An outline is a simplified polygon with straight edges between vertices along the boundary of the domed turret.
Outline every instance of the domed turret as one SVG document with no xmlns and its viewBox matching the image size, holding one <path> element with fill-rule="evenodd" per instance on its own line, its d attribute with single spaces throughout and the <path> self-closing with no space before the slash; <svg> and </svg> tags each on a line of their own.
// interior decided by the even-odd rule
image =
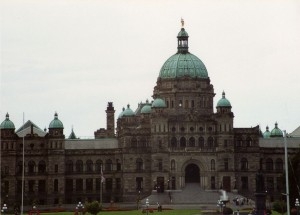
<svg viewBox="0 0 300 215">
<path fill-rule="evenodd" d="M 225 98 L 225 93 L 223 90 L 222 97 L 219 101 L 218 100 L 217 107 L 231 107 L 231 104 L 228 99 Z"/>
<path fill-rule="evenodd" d="M 152 108 L 163 108 L 167 107 L 165 101 L 164 100 L 160 98 L 156 98 L 153 102 L 152 104 Z"/>
<path fill-rule="evenodd" d="M 118 118 L 121 118 L 122 117 L 125 110 L 124 106 L 122 109 L 122 111 L 119 115 Z"/>
<path fill-rule="evenodd" d="M 189 77 L 196 78 L 194 77 L 203 78 L 208 78 L 208 75 L 207 70 L 205 66 L 201 60 L 196 56 L 190 53 L 189 54 L 188 45 L 188 33 L 185 31 L 184 26 L 184 22 L 182 19 L 182 27 L 180 32 L 179 32 L 177 37 L 178 41 L 177 53 L 169 58 L 163 65 L 160 71 L 159 78 L 168 79 L 166 78 Z"/>
<path fill-rule="evenodd" d="M 122 117 L 123 116 L 134 116 L 135 114 L 130 107 L 129 103 L 127 106 L 127 109 L 123 111 Z"/>
<path fill-rule="evenodd" d="M 271 132 L 270 137 L 283 137 L 283 132 L 278 128 L 278 124 L 276 121 L 275 126 L 275 127 Z"/>
<path fill-rule="evenodd" d="M 9 118 L 9 114 L 7 112 L 6 117 L 6 118 L 0 125 L 0 129 L 15 129 L 15 125 L 14 124 Z"/>
<path fill-rule="evenodd" d="M 151 105 L 148 101 L 147 99 L 146 103 L 141 110 L 142 115 L 143 114 L 146 114 L 151 113 Z"/>
<path fill-rule="evenodd" d="M 270 138 L 271 132 L 270 133 L 269 128 L 267 125 L 266 130 L 263 134 L 263 137 L 266 138 Z"/>
<path fill-rule="evenodd" d="M 63 129 L 64 127 L 63 128 L 63 123 L 58 119 L 58 115 L 56 112 L 54 115 L 54 119 L 50 122 L 49 127 L 49 129 L 56 128 L 58 128 Z"/>
</svg>

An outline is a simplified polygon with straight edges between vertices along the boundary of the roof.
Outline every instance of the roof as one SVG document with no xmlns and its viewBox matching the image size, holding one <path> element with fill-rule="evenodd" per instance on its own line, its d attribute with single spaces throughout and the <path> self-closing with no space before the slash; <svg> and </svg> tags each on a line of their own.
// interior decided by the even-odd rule
<svg viewBox="0 0 300 215">
<path fill-rule="evenodd" d="M 16 133 L 19 137 L 23 137 L 27 135 L 28 134 L 35 134 L 39 136 L 39 137 L 43 137 L 48 133 L 46 132 L 39 128 L 39 127 L 29 120 L 27 122 L 16 131 Z"/>
<path fill-rule="evenodd" d="M 118 140 L 115 138 L 102 138 L 100 139 L 85 139 L 87 140 L 79 139 L 66 139 L 65 142 L 65 149 L 71 150 L 84 149 L 117 149 L 118 147 Z"/>
<path fill-rule="evenodd" d="M 292 133 L 289 134 L 289 136 L 294 137 L 300 137 L 300 125 L 299 127 L 295 129 Z"/>
<path fill-rule="evenodd" d="M 282 137 L 276 137 L 272 138 L 260 138 L 259 141 L 259 147 L 266 148 L 284 148 L 284 138 Z M 287 148 L 299 148 L 300 146 L 300 138 L 287 138 Z"/>
</svg>

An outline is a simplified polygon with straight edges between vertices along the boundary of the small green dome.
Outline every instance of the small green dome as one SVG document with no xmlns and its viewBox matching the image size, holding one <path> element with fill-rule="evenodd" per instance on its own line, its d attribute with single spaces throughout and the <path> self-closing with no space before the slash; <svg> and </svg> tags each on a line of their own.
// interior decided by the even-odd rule
<svg viewBox="0 0 300 215">
<path fill-rule="evenodd" d="M 263 137 L 266 138 L 270 138 L 271 132 L 270 133 L 269 128 L 267 125 L 266 130 L 263 134 Z"/>
<path fill-rule="evenodd" d="M 118 118 L 121 118 L 122 117 L 125 110 L 124 106 L 122 109 L 122 111 L 119 115 Z"/>
<path fill-rule="evenodd" d="M 166 104 L 164 100 L 160 98 L 156 98 L 153 102 L 152 104 L 152 108 L 165 108 L 166 106 Z"/>
<path fill-rule="evenodd" d="M 186 76 L 194 78 L 195 77 L 204 78 L 208 78 L 208 75 L 207 70 L 205 66 L 201 60 L 196 56 L 190 53 L 176 53 L 167 60 L 163 65 L 160 71 L 159 77 L 162 78 L 173 78 L 182 77 Z"/>
<path fill-rule="evenodd" d="M 231 104 L 228 99 L 225 98 L 225 93 L 223 90 L 222 97 L 219 101 L 218 100 L 217 107 L 232 107 Z"/>
<path fill-rule="evenodd" d="M 0 128 L 3 129 L 15 129 L 14 123 L 11 121 L 10 121 L 8 112 L 6 115 L 6 119 L 0 124 Z"/>
<path fill-rule="evenodd" d="M 121 113 L 123 113 L 122 116 L 133 116 L 136 114 L 130 109 L 130 105 L 128 103 L 127 107 L 128 108 Z"/>
<path fill-rule="evenodd" d="M 177 37 L 179 38 L 182 37 L 188 37 L 188 33 L 186 32 L 184 28 L 181 28 L 181 31 L 179 32 Z"/>
<path fill-rule="evenodd" d="M 51 128 L 62 128 L 63 130 L 64 126 L 63 128 L 63 123 L 58 119 L 58 115 L 56 112 L 54 115 L 54 119 L 50 122 L 49 126 L 49 130 Z"/>
<path fill-rule="evenodd" d="M 147 105 L 146 103 L 142 109 L 141 108 L 141 113 L 144 114 L 152 113 L 151 112 L 151 106 L 148 102 Z"/>
<path fill-rule="evenodd" d="M 276 121 L 275 126 L 275 127 L 271 132 L 270 137 L 283 137 L 283 132 L 278 128 L 278 124 Z"/>
</svg>

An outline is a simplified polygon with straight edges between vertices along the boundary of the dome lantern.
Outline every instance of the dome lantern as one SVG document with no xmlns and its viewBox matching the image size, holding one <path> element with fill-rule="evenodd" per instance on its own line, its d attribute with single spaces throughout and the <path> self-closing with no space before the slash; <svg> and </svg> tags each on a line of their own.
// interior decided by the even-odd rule
<svg viewBox="0 0 300 215">
<path fill-rule="evenodd" d="M 184 26 L 184 21 L 182 18 L 181 21 L 182 26 L 181 30 L 178 34 L 177 39 L 178 37 L 178 52 L 176 53 L 188 53 L 188 37 L 189 37 L 187 32 L 185 31 Z"/>
</svg>

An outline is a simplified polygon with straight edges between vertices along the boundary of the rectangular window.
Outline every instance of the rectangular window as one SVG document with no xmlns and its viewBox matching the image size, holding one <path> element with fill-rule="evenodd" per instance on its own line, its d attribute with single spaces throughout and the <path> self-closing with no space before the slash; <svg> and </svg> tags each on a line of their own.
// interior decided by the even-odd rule
<svg viewBox="0 0 300 215">
<path fill-rule="evenodd" d="M 86 179 L 86 191 L 93 191 L 93 179 L 89 178 L 91 179 Z"/>
<path fill-rule="evenodd" d="M 100 191 L 100 184 L 101 180 L 102 179 L 98 178 L 96 180 L 96 191 Z"/>
<path fill-rule="evenodd" d="M 162 160 L 159 160 L 158 163 L 158 170 L 161 171 L 163 170 L 163 167 Z"/>
<path fill-rule="evenodd" d="M 211 189 L 215 189 L 216 188 L 215 183 L 215 176 L 211 176 Z"/>
<path fill-rule="evenodd" d="M 143 189 L 143 178 L 141 177 L 136 177 L 136 188 L 139 192 L 140 191 Z"/>
<path fill-rule="evenodd" d="M 44 180 L 39 180 L 38 183 L 38 191 L 39 193 L 43 193 L 46 192 L 46 181 Z"/>
<path fill-rule="evenodd" d="M 28 183 L 28 191 L 30 192 L 34 192 L 35 181 L 33 180 L 29 180 Z"/>
<path fill-rule="evenodd" d="M 226 140 L 224 140 L 224 147 L 228 147 L 228 141 Z"/>
<path fill-rule="evenodd" d="M 83 191 L 83 179 L 76 179 L 76 191 Z"/>
<path fill-rule="evenodd" d="M 73 192 L 73 179 L 66 179 L 65 183 L 66 191 L 67 192 Z"/>
<path fill-rule="evenodd" d="M 5 181 L 4 184 L 4 193 L 7 194 L 9 193 L 9 181 Z"/>
<path fill-rule="evenodd" d="M 267 177 L 267 191 L 274 191 L 274 178 L 272 177 Z"/>
<path fill-rule="evenodd" d="M 22 192 L 22 182 L 23 181 L 19 180 L 17 182 L 17 192 L 20 193 Z"/>
<path fill-rule="evenodd" d="M 58 173 L 58 166 L 59 165 L 55 164 L 55 173 Z"/>
<path fill-rule="evenodd" d="M 228 158 L 225 158 L 224 161 L 224 170 L 228 170 L 229 169 L 228 166 L 229 168 L 228 162 Z"/>
<path fill-rule="evenodd" d="M 121 190 L 121 178 L 116 178 L 116 188 L 117 190 Z"/>
<path fill-rule="evenodd" d="M 244 190 L 248 190 L 248 177 L 244 176 L 242 178 L 241 176 L 242 189 Z"/>
<path fill-rule="evenodd" d="M 105 181 L 105 187 L 107 191 L 111 191 L 112 189 L 112 178 L 106 178 Z"/>
<path fill-rule="evenodd" d="M 5 166 L 4 171 L 5 175 L 9 175 L 9 166 Z"/>
</svg>

